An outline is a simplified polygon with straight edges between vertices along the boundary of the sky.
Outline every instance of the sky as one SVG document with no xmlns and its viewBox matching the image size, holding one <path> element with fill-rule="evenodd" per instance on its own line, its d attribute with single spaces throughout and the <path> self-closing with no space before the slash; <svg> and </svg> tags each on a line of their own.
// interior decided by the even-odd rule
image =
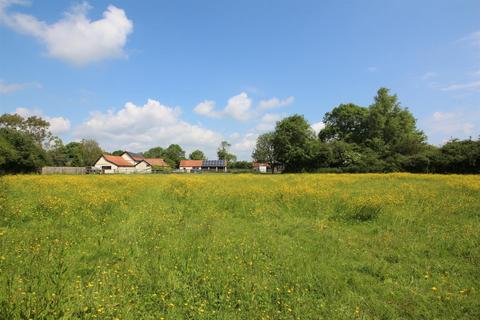
<svg viewBox="0 0 480 320">
<path fill-rule="evenodd" d="M 198 147 L 214 160 L 218 146 L 223 139 L 232 144 L 231 150 L 241 160 L 249 160 L 258 135 L 274 128 L 276 121 L 291 114 L 303 114 L 317 132 L 321 129 L 324 114 L 341 103 L 353 103 L 368 107 L 380 86 L 389 88 L 414 115 L 419 128 L 425 132 L 430 143 L 440 145 L 452 138 L 477 138 L 480 133 L 480 0 L 388 0 L 275 1 L 261 0 L 243 1 L 205 0 L 153 1 L 99 0 L 87 2 L 78 1 L 0 0 L 0 112 L 42 116 L 50 122 L 52 132 L 67 142 L 90 138 L 97 140 L 104 150 L 145 151 L 152 147 L 179 143 L 188 153 Z"/>
</svg>

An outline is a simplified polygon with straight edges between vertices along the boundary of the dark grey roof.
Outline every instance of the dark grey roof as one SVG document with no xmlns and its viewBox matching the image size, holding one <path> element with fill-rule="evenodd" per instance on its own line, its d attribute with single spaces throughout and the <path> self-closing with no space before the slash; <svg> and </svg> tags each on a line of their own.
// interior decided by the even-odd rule
<svg viewBox="0 0 480 320">
<path fill-rule="evenodd" d="M 202 167 L 225 167 L 226 165 L 226 161 L 224 160 L 204 160 L 202 164 Z"/>
</svg>

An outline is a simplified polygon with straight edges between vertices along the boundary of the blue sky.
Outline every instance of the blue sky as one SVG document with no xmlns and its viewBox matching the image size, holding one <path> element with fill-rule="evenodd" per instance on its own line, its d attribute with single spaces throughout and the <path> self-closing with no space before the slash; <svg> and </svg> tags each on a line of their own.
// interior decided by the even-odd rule
<svg viewBox="0 0 480 320">
<path fill-rule="evenodd" d="M 302 113 L 318 131 L 323 115 L 338 104 L 351 102 L 368 107 L 379 87 L 385 86 L 398 95 L 402 105 L 409 108 L 418 120 L 418 125 L 428 136 L 431 143 L 440 144 L 452 137 L 475 138 L 480 134 L 480 1 L 386 1 L 382 0 L 354 1 L 97 1 L 92 2 L 0 0 L 0 112 L 17 112 L 24 115 L 39 114 L 50 120 L 53 131 L 67 141 L 88 138 L 97 139 L 105 150 L 125 149 L 142 151 L 154 146 L 178 143 L 188 151 L 197 148 L 204 150 L 213 159 L 220 140 L 228 140 L 240 159 L 248 160 L 257 135 L 274 127 L 275 121 L 289 114 Z"/>
</svg>

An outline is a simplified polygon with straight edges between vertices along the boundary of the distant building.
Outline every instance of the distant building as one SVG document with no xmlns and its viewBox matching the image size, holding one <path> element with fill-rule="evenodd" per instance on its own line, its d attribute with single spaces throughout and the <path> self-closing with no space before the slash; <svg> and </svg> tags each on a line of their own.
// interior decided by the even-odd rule
<svg viewBox="0 0 480 320">
<path fill-rule="evenodd" d="M 270 164 L 268 163 L 264 163 L 254 162 L 252 165 L 253 170 L 262 173 L 267 173 L 270 168 Z"/>
<path fill-rule="evenodd" d="M 179 169 L 185 172 L 200 171 L 205 171 L 226 172 L 227 170 L 227 160 L 181 160 L 180 162 Z"/>
<path fill-rule="evenodd" d="M 163 159 L 159 158 L 144 158 L 141 154 L 125 151 L 122 155 L 118 156 L 108 155 L 102 155 L 95 163 L 94 167 L 102 171 L 102 173 L 152 173 L 152 168 L 156 168 L 160 167 L 165 168 L 169 166 Z"/>
<path fill-rule="evenodd" d="M 203 160 L 181 160 L 179 165 L 179 169 L 186 172 L 190 172 L 193 170 L 201 170 L 202 166 Z"/>
</svg>

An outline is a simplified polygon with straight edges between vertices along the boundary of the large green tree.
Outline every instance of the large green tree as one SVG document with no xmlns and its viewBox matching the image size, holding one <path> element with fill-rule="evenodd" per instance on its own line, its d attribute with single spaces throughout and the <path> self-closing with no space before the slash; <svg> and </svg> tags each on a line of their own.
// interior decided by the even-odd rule
<svg viewBox="0 0 480 320">
<path fill-rule="evenodd" d="M 278 122 L 277 122 L 273 138 L 274 154 L 276 159 L 284 164 L 287 171 L 296 171 L 307 170 L 311 168 L 310 164 L 315 157 L 315 146 L 317 142 L 314 132 L 310 125 L 302 115 L 292 115 Z"/>
<path fill-rule="evenodd" d="M 0 128 L 0 171 L 10 173 L 23 173 L 32 172 L 37 170 L 48 163 L 48 156 L 46 152 L 39 143 L 35 140 L 33 136 L 22 131 L 11 128 Z"/>
<path fill-rule="evenodd" d="M 165 155 L 165 149 L 161 148 L 163 147 L 157 146 L 159 147 L 154 147 L 143 153 L 146 158 L 163 158 Z"/>
<path fill-rule="evenodd" d="M 179 164 L 181 160 L 185 159 L 185 151 L 177 144 L 170 144 L 164 151 L 164 160 L 173 168 L 178 168 Z"/>
</svg>

